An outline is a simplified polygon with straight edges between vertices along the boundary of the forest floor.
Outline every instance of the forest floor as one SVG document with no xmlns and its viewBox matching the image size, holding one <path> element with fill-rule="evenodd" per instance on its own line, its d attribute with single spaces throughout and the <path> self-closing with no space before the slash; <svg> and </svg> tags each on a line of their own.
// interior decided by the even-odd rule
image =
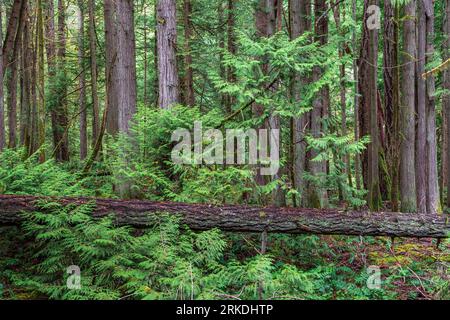
<svg viewBox="0 0 450 320">
<path fill-rule="evenodd" d="M 391 283 L 391 289 L 397 293 L 399 299 L 405 300 L 410 299 L 414 293 L 414 299 L 435 299 L 448 290 L 448 286 L 441 287 L 442 291 L 435 291 L 439 286 L 436 281 L 446 281 L 450 280 L 450 241 L 438 242 L 434 239 L 416 239 L 396 238 L 392 244 L 392 239 L 380 237 L 372 243 L 368 243 L 361 238 L 350 251 L 347 240 L 340 237 L 330 236 L 321 236 L 331 250 L 327 258 L 341 266 L 345 266 L 355 271 L 372 266 L 379 267 L 383 276 L 397 274 Z"/>
</svg>

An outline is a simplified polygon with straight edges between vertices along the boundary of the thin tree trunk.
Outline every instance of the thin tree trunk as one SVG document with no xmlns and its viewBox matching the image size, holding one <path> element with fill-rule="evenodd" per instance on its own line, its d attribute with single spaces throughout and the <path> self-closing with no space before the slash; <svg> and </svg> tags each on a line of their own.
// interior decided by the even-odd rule
<svg viewBox="0 0 450 320">
<path fill-rule="evenodd" d="M 98 83 L 97 85 L 98 78 L 97 55 L 96 41 L 95 20 L 95 0 L 89 0 L 88 4 L 89 20 L 89 42 L 90 52 L 91 86 L 92 110 L 93 117 L 92 122 L 92 144 L 94 147 L 98 138 L 100 127 L 99 111 L 98 88 Z"/>
<path fill-rule="evenodd" d="M 108 103 L 108 107 L 109 111 L 107 115 L 107 129 L 108 133 L 114 136 L 119 132 L 118 123 L 118 104 L 117 95 L 118 91 L 117 84 L 118 79 L 117 78 L 116 68 L 117 58 L 117 34 L 116 5 L 114 0 L 104 0 L 104 16 L 105 30 L 106 64 L 105 68 L 106 76 L 106 92 Z"/>
<path fill-rule="evenodd" d="M 18 73 L 20 57 L 19 54 L 21 50 L 22 37 L 25 15 L 25 9 L 26 1 L 22 2 L 16 33 L 14 39 L 13 48 L 7 60 L 9 67 L 7 70 L 7 87 L 8 123 L 9 134 L 8 145 L 9 148 L 16 148 L 17 144 L 17 91 Z"/>
<path fill-rule="evenodd" d="M 37 53 L 36 74 L 36 91 L 35 93 L 37 109 L 37 116 L 36 127 L 38 133 L 38 137 L 36 145 L 36 149 L 41 148 L 39 158 L 40 163 L 45 162 L 45 151 L 43 148 L 45 141 L 45 120 L 46 116 L 45 107 L 45 75 L 44 56 L 45 52 L 44 31 L 44 21 L 42 0 L 37 0 L 37 16 L 36 49 Z"/>
<path fill-rule="evenodd" d="M 416 56 L 415 26 L 416 12 L 415 14 L 416 2 L 417 1 L 413 0 L 405 5 L 403 26 L 404 32 L 404 40 L 402 65 L 402 84 L 401 89 L 402 95 L 401 122 L 401 139 L 402 139 L 400 151 L 401 156 L 400 167 L 400 186 L 401 208 L 402 212 L 417 212 L 416 184 L 415 149 L 415 98 L 416 94 L 415 89 L 415 67 L 414 60 Z"/>
<path fill-rule="evenodd" d="M 370 105 L 370 130 L 371 142 L 369 145 L 368 166 L 369 165 L 368 179 L 369 193 L 368 197 L 369 201 L 368 202 L 369 208 L 373 211 L 379 211 L 382 203 L 379 180 L 380 176 L 379 171 L 379 158 L 380 144 L 379 137 L 378 114 L 378 91 L 377 86 L 378 72 L 378 29 L 375 28 L 369 31 L 369 58 L 370 64 L 369 71 L 370 99 L 369 97 Z M 379 5 L 379 0 L 369 0 L 370 5 Z"/>
<path fill-rule="evenodd" d="M 85 10 L 85 5 L 83 0 L 78 0 L 78 5 L 79 9 L 78 16 L 79 27 L 78 40 L 78 60 L 80 73 L 79 78 L 79 102 L 80 124 L 79 135 L 80 133 L 80 160 L 84 160 L 87 156 L 88 152 L 87 121 L 87 117 L 86 92 L 86 78 L 85 67 L 86 69 L 85 57 L 86 53 L 85 48 L 85 36 L 84 38 L 85 30 L 85 20 L 84 16 Z"/>
<path fill-rule="evenodd" d="M 442 209 L 440 201 L 438 170 L 437 145 L 436 127 L 435 92 L 435 80 L 432 74 L 427 77 L 426 86 L 426 101 L 427 105 L 426 124 L 427 132 L 426 136 L 427 156 L 427 202 L 426 200 L 428 214 L 435 214 L 442 213 Z M 434 42 L 435 38 L 434 31 L 434 6 L 432 0 L 424 0 L 426 19 L 426 63 L 428 64 L 433 61 L 434 49 Z M 420 74 L 418 76 L 420 79 Z"/>
<path fill-rule="evenodd" d="M 225 42 L 224 13 L 224 6 L 223 2 L 219 1 L 218 2 L 217 12 L 218 20 L 217 35 L 218 39 L 219 51 L 219 74 L 222 79 L 226 79 L 226 69 L 223 63 L 224 57 Z M 221 104 L 224 108 L 224 110 L 227 114 L 231 114 L 232 110 L 228 103 L 227 94 L 220 93 Z"/>
<path fill-rule="evenodd" d="M 179 79 L 177 65 L 176 45 L 177 41 L 176 14 L 176 0 L 158 0 L 157 9 L 157 41 L 158 63 L 159 97 L 159 107 L 163 109 L 168 109 L 179 102 Z"/>
<path fill-rule="evenodd" d="M 58 80 L 63 82 L 57 91 L 56 119 L 57 124 L 58 136 L 56 155 L 58 161 L 69 161 L 69 142 L 67 128 L 68 130 L 68 121 L 66 97 L 67 93 L 67 86 L 64 79 L 65 75 L 66 51 L 66 20 L 64 0 L 58 0 L 58 21 L 57 44 L 57 55 L 58 59 L 57 64 Z"/>
<path fill-rule="evenodd" d="M 7 76 L 7 104 L 8 126 L 8 148 L 16 148 L 16 138 L 17 116 L 17 69 L 16 64 L 14 61 L 10 66 L 8 75 Z"/>
<path fill-rule="evenodd" d="M 237 51 L 236 43 L 235 30 L 235 8 L 236 0 L 228 0 L 227 5 L 227 48 L 228 52 L 232 55 L 236 55 Z M 230 66 L 226 69 L 227 78 L 227 82 L 233 85 L 236 81 L 236 75 L 232 67 Z M 228 110 L 232 110 L 232 106 L 234 105 L 235 101 L 234 97 L 231 95 L 227 95 L 227 100 L 226 102 Z"/>
<path fill-rule="evenodd" d="M 185 70 L 184 79 L 184 87 L 185 91 L 184 95 L 185 99 L 186 106 L 194 106 L 195 104 L 194 86 L 193 81 L 192 55 L 191 48 L 192 28 L 191 17 L 192 11 L 192 7 L 191 0 L 184 0 L 183 21 L 184 19 L 184 66 Z"/>
<path fill-rule="evenodd" d="M 352 37 L 353 61 L 353 77 L 355 85 L 354 86 L 355 93 L 354 98 L 354 129 L 355 141 L 358 141 L 360 138 L 360 125 L 359 110 L 360 106 L 359 91 L 359 80 L 358 61 L 356 56 L 357 48 L 356 29 L 355 27 L 352 33 Z M 360 155 L 358 152 L 355 156 L 355 174 L 356 186 L 357 190 L 361 190 L 361 160 Z M 357 11 L 356 0 L 352 0 L 352 17 L 356 26 L 357 23 Z"/>
<path fill-rule="evenodd" d="M 340 66 L 340 98 L 341 120 L 341 136 L 347 136 L 347 118 L 346 107 L 347 97 L 346 86 L 347 88 L 346 79 L 346 66 L 344 61 Z M 343 173 L 347 178 L 347 182 L 351 187 L 352 183 L 352 177 L 350 169 L 350 156 L 348 154 L 342 157 L 343 166 L 337 164 L 337 170 L 339 170 L 339 174 Z M 333 12 L 335 20 L 336 26 L 338 32 L 341 37 L 345 38 L 345 32 L 343 32 L 341 25 L 341 12 L 339 3 L 332 2 L 331 5 L 333 5 Z M 338 55 L 341 61 L 343 60 L 345 53 L 346 42 L 345 40 L 338 44 Z M 339 185 L 339 195 L 342 201 L 344 194 L 344 189 L 341 182 Z M 345 18 L 345 12 L 344 10 L 342 19 L 344 22 Z"/>
<path fill-rule="evenodd" d="M 20 122 L 20 126 L 21 144 L 28 150 L 30 146 L 30 137 L 31 119 L 30 115 L 31 107 L 31 78 L 32 58 L 30 46 L 30 26 L 29 19 L 26 18 L 24 22 L 24 27 L 23 31 L 21 59 L 22 97 L 21 101 Z"/>
<path fill-rule="evenodd" d="M 305 203 L 304 175 L 306 167 L 306 150 L 305 131 L 307 127 L 307 114 L 292 118 L 292 128 L 292 142 L 293 146 L 292 150 L 293 154 L 292 160 L 293 164 L 293 185 L 299 195 L 294 202 L 300 206 Z M 310 0 L 291 0 L 290 5 L 290 25 L 291 37 L 293 40 L 300 36 L 306 32 L 311 31 L 310 16 L 311 4 Z M 292 76 L 291 95 L 294 100 L 299 105 L 301 101 L 301 86 L 307 84 L 308 80 L 303 78 L 300 74 L 296 73 Z"/>
<path fill-rule="evenodd" d="M 311 175 L 315 177 L 315 181 L 311 181 L 308 185 L 307 204 L 308 207 L 321 208 L 326 206 L 327 199 L 326 192 L 321 185 L 323 181 L 319 176 L 327 171 L 324 162 L 313 161 L 319 153 L 313 149 L 310 153 L 308 164 L 308 168 Z M 329 105 L 329 90 L 328 85 L 320 89 L 313 102 L 313 108 L 310 115 L 310 127 L 312 137 L 319 139 L 324 129 L 322 125 L 323 116 L 328 113 Z M 324 13 L 328 10 L 328 6 L 325 0 L 315 0 L 314 4 L 315 12 L 315 41 L 324 46 L 328 41 L 328 16 Z M 319 66 L 315 66 L 313 70 L 313 74 L 312 78 L 313 82 L 318 82 L 322 77 L 325 71 Z"/>
<path fill-rule="evenodd" d="M 64 129 L 61 125 L 60 120 L 61 116 L 60 95 L 60 89 L 58 83 L 58 67 L 57 54 L 59 50 L 57 43 L 55 25 L 55 18 L 54 2 L 51 0 L 45 0 L 45 30 L 47 59 L 49 82 L 49 89 L 50 97 L 48 100 L 48 106 L 50 110 L 53 139 L 54 148 L 56 149 L 55 157 L 57 161 L 62 161 L 63 159 L 61 152 L 60 143 L 62 141 Z"/>
<path fill-rule="evenodd" d="M 423 0 L 418 1 L 418 14 L 416 30 L 417 42 L 416 84 L 417 97 L 416 108 L 417 119 L 416 140 L 416 175 L 417 209 L 419 213 L 427 213 L 427 147 L 426 143 L 427 137 L 427 130 L 426 126 L 427 122 L 426 83 L 421 75 L 425 73 L 425 65 L 426 39 L 427 35 L 426 24 L 426 18 Z"/>
<path fill-rule="evenodd" d="M 143 87 L 144 91 L 143 98 L 144 96 L 144 104 L 148 106 L 148 40 L 147 19 L 147 8 L 145 4 L 143 6 L 144 32 L 144 83 Z"/>
<path fill-rule="evenodd" d="M 448 126 L 450 126 L 450 69 L 447 68 L 444 72 L 444 87 L 447 91 L 447 94 L 444 95 L 443 102 L 443 107 L 446 111 L 447 118 L 447 150 L 446 148 L 447 156 L 447 163 L 449 167 L 450 163 L 450 147 L 449 149 L 450 141 L 450 129 Z M 450 0 L 446 0 L 446 7 L 444 23 L 444 32 L 447 36 L 444 42 L 444 61 L 450 58 Z M 446 174 L 447 182 L 447 209 L 450 209 L 450 177 L 448 176 L 448 172 L 449 168 L 447 166 L 447 171 L 442 174 Z"/>
</svg>

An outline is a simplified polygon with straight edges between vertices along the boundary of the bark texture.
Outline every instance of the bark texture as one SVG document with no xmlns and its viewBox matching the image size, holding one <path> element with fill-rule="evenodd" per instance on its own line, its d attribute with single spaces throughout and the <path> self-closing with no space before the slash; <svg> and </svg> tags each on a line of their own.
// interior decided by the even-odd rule
<svg viewBox="0 0 450 320">
<path fill-rule="evenodd" d="M 295 117 L 292 120 L 291 128 L 292 132 L 292 161 L 293 167 L 292 178 L 294 187 L 299 194 L 299 195 L 294 202 L 301 206 L 305 191 L 304 184 L 304 177 L 306 166 L 306 144 L 305 139 L 307 124 L 308 123 L 307 114 L 302 114 L 301 116 Z M 294 40 L 306 32 L 311 30 L 311 24 L 309 20 L 311 7 L 310 0 L 291 0 L 290 5 L 290 13 L 291 39 Z M 301 86 L 307 84 L 308 80 L 303 77 L 298 73 L 294 73 L 292 76 L 291 97 L 300 107 L 301 103 Z"/>
<path fill-rule="evenodd" d="M 117 60 L 116 64 L 117 72 L 118 126 L 119 132 L 129 134 L 130 122 L 136 112 L 136 67 L 135 46 L 134 17 L 133 0 L 116 0 L 117 20 Z"/>
<path fill-rule="evenodd" d="M 159 93 L 159 107 L 163 109 L 167 109 L 179 102 L 179 77 L 177 67 L 176 45 L 177 41 L 176 14 L 176 0 L 158 0 L 157 7 L 157 45 L 158 67 Z"/>
<path fill-rule="evenodd" d="M 401 145 L 400 152 L 401 156 L 400 167 L 400 186 L 401 208 L 401 212 L 416 212 L 417 208 L 415 171 L 415 98 L 416 94 L 415 85 L 415 66 L 414 61 L 416 54 L 415 28 L 416 10 L 416 0 L 411 0 L 405 7 L 404 13 L 405 17 L 403 24 L 404 34 L 404 42 L 402 66 L 402 80 L 401 91 L 402 95 L 401 110 Z"/>
<path fill-rule="evenodd" d="M 1 27 L 0 30 L 0 152 L 4 150 L 5 144 L 5 124 L 4 103 L 3 80 L 3 43 L 1 39 L 3 39 L 3 31 Z M 2 6 L 0 4 L 0 26 L 2 26 L 2 22 L 3 14 Z"/>
<path fill-rule="evenodd" d="M 417 214 L 385 213 L 351 212 L 334 210 L 301 209 L 268 207 L 264 208 L 240 206 L 218 206 L 161 202 L 112 200 L 104 199 L 74 198 L 39 198 L 28 196 L 16 196 L 0 195 L 0 225 L 20 224 L 22 212 L 42 211 L 36 204 L 36 200 L 46 200 L 57 201 L 63 205 L 80 205 L 90 203 L 94 205 L 92 216 L 96 218 L 112 215 L 118 225 L 130 225 L 136 227 L 147 227 L 158 222 L 161 214 L 179 214 L 182 222 L 194 230 L 208 230 L 214 228 L 218 228 L 224 231 L 241 232 L 264 232 L 302 234 L 319 234 L 367 236 L 416 237 L 446 238 L 450 231 L 450 226 L 446 221 L 446 217 Z"/>
<path fill-rule="evenodd" d="M 85 10 L 85 6 L 82 0 L 78 0 L 79 13 L 78 20 L 79 24 L 78 45 L 78 60 L 80 72 L 79 79 L 79 102 L 80 124 L 79 132 L 80 136 L 80 160 L 84 160 L 87 156 L 88 150 L 87 129 L 87 125 L 86 84 L 86 74 L 85 70 L 86 66 L 85 59 L 85 47 L 84 43 L 85 39 L 84 35 L 85 31 L 85 20 L 84 16 Z"/>
<path fill-rule="evenodd" d="M 446 0 L 446 12 L 444 22 L 444 30 L 447 37 L 444 43 L 444 58 L 449 60 L 450 56 L 450 0 Z M 447 163 L 449 167 L 450 161 L 450 147 L 449 149 L 450 141 L 450 128 L 448 128 L 450 125 L 450 95 L 448 92 L 444 97 L 443 104 L 443 108 L 446 108 L 447 122 Z M 448 67 L 444 73 L 444 88 L 450 93 L 450 70 Z M 450 177 L 447 176 L 447 207 L 450 208 Z M 447 175 L 449 169 L 447 166 Z"/>
</svg>

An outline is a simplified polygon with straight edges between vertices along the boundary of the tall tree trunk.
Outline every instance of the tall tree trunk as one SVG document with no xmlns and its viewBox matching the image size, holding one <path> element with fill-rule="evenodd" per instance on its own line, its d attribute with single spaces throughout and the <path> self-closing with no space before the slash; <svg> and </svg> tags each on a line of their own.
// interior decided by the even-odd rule
<svg viewBox="0 0 450 320">
<path fill-rule="evenodd" d="M 370 72 L 369 56 L 370 48 L 370 38 L 369 31 L 367 27 L 367 19 L 369 15 L 368 10 L 369 4 L 369 0 L 364 0 L 364 7 L 362 35 L 358 65 L 358 84 L 359 104 L 358 108 L 359 138 L 361 138 L 370 135 L 370 92 L 369 94 L 370 86 L 366 85 L 370 82 L 369 72 Z M 361 164 L 363 183 L 365 189 L 369 189 L 368 180 L 368 163 L 369 147 L 362 153 L 361 160 Z"/>
<path fill-rule="evenodd" d="M 418 14 L 416 30 L 417 42 L 416 85 L 417 95 L 416 110 L 417 118 L 416 141 L 416 172 L 417 206 L 418 213 L 427 213 L 427 147 L 426 143 L 427 137 L 427 130 L 426 125 L 427 121 L 426 100 L 426 82 L 421 75 L 425 73 L 425 63 L 426 41 L 427 34 L 426 25 L 426 17 L 424 5 L 424 1 L 420 0 L 417 4 L 418 8 Z"/>
<path fill-rule="evenodd" d="M 25 15 L 25 7 L 26 3 L 24 0 L 21 5 L 19 17 L 17 24 L 17 28 L 14 39 L 12 50 L 7 58 L 9 68 L 7 70 L 7 87 L 8 123 L 9 134 L 8 145 L 9 148 L 15 148 L 17 145 L 17 86 L 18 79 L 19 59 L 19 54 L 21 50 L 22 37 Z"/>
<path fill-rule="evenodd" d="M 191 106 L 195 106 L 195 100 L 193 79 L 192 56 L 191 48 L 192 28 L 191 16 L 192 12 L 192 7 L 191 0 L 184 0 L 183 21 L 184 19 L 184 64 L 185 72 L 183 82 L 184 80 L 184 87 L 185 91 L 184 96 L 186 105 Z"/>
<path fill-rule="evenodd" d="M 340 98 L 341 124 L 341 136 L 347 136 L 347 113 L 346 109 L 347 97 L 346 86 L 347 88 L 346 79 L 346 65 L 344 61 L 340 66 L 339 71 L 340 69 Z M 351 187 L 352 183 L 352 177 L 350 169 L 350 155 L 346 154 L 341 160 L 344 165 L 336 164 L 337 170 L 347 178 L 347 182 Z M 333 7 L 333 12 L 335 20 L 336 27 L 339 34 L 345 40 L 345 33 L 342 29 L 341 24 L 341 14 L 340 3 L 333 2 L 330 3 Z M 342 61 L 345 55 L 346 41 L 342 39 L 338 46 L 338 55 L 340 60 Z M 343 181 L 339 183 L 339 196 L 343 201 L 342 197 L 344 196 L 344 189 L 342 185 Z M 345 13 L 345 7 L 344 7 L 342 20 L 346 20 Z"/>
<path fill-rule="evenodd" d="M 219 53 L 218 57 L 219 61 L 219 74 L 222 79 L 226 79 L 226 69 L 223 63 L 224 57 L 225 42 L 224 13 L 224 6 L 223 2 L 219 1 L 218 0 L 217 13 L 218 20 L 217 35 L 219 49 Z M 224 110 L 227 114 L 231 114 L 232 111 L 230 107 L 227 102 L 227 94 L 221 93 L 220 96 L 221 104 L 224 108 Z"/>
<path fill-rule="evenodd" d="M 266 38 L 273 36 L 277 30 L 277 26 L 281 25 L 276 21 L 282 17 L 279 14 L 280 7 L 279 6 L 277 0 L 259 0 L 255 13 L 255 22 L 257 34 L 257 37 L 261 38 L 265 37 Z M 271 201 L 274 206 L 281 206 L 285 204 L 285 198 L 284 193 L 279 186 L 276 186 L 273 192 Z M 264 127 L 270 129 L 281 130 L 280 123 L 281 118 L 277 115 L 270 115 L 268 120 L 265 121 Z M 255 117 L 261 117 L 264 113 L 265 106 L 256 104 L 253 107 L 253 112 Z M 270 63 L 266 57 L 263 57 L 262 72 L 266 75 L 270 76 L 269 74 Z M 260 174 L 258 169 L 255 180 L 258 185 L 263 185 L 266 183 L 266 179 Z M 279 173 L 277 173 L 271 177 L 272 181 L 279 179 Z M 269 90 L 274 91 L 277 85 L 275 83 Z M 270 139 L 274 139 L 273 135 Z M 280 149 L 280 144 L 277 148 Z"/>
<path fill-rule="evenodd" d="M 435 82 L 433 74 L 432 74 L 426 78 L 426 102 L 427 106 L 426 121 L 426 128 L 427 132 L 426 136 L 427 156 L 427 162 L 426 166 L 427 170 L 427 200 L 426 202 L 428 214 L 434 214 L 441 213 L 442 209 L 440 201 L 438 170 L 437 145 L 436 127 L 435 94 Z M 434 42 L 435 38 L 434 33 L 434 6 L 432 0 L 422 0 L 425 8 L 426 26 L 426 63 L 428 64 L 433 61 L 434 49 Z M 422 77 L 419 73 L 418 78 Z"/>
<path fill-rule="evenodd" d="M 386 161 L 389 167 L 390 177 L 391 182 L 390 197 L 392 210 L 396 212 L 399 210 L 398 200 L 399 174 L 398 176 L 399 165 L 398 161 L 399 139 L 398 131 L 399 119 L 398 119 L 400 107 L 399 102 L 400 97 L 399 86 L 400 83 L 398 61 L 398 35 L 399 29 L 397 25 L 398 17 L 398 5 L 394 6 L 391 0 L 385 0 L 384 5 L 384 51 L 383 60 L 384 70 L 383 74 L 385 98 L 384 103 L 386 130 L 386 140 L 387 140 L 385 152 L 386 156 Z"/>
<path fill-rule="evenodd" d="M 116 31 L 117 49 L 116 76 L 117 82 L 116 86 L 117 92 L 118 111 L 117 118 L 118 122 L 117 127 L 120 133 L 131 135 L 130 126 L 131 128 L 131 121 L 136 112 L 136 69 L 135 46 L 134 19 L 133 0 L 116 0 L 117 27 Z M 118 192 L 122 198 L 131 198 L 134 196 L 131 189 L 131 184 L 123 177 L 118 177 L 122 180 L 117 186 Z M 126 158 L 122 160 L 126 166 L 130 165 L 129 160 Z"/>
<path fill-rule="evenodd" d="M 379 154 L 380 148 L 378 118 L 378 89 L 377 85 L 378 75 L 378 28 L 374 28 L 369 31 L 369 52 L 368 54 L 370 67 L 369 68 L 369 81 L 368 83 L 370 87 L 369 91 L 370 123 L 370 130 L 371 142 L 369 145 L 368 164 L 369 168 L 368 177 L 368 188 L 369 186 L 368 202 L 369 208 L 373 211 L 379 211 L 382 203 L 379 180 L 380 176 L 379 171 Z M 379 6 L 379 1 L 377 0 L 369 0 L 370 5 Z"/>
<path fill-rule="evenodd" d="M 308 168 L 311 175 L 315 177 L 315 181 L 310 181 L 308 186 L 307 203 L 307 207 L 319 208 L 327 206 L 327 197 L 326 192 L 321 185 L 323 182 L 319 176 L 327 171 L 324 162 L 313 161 L 319 153 L 314 149 L 310 151 L 310 155 L 308 161 Z M 329 105 L 329 89 L 327 85 L 321 88 L 314 99 L 312 109 L 310 116 L 310 125 L 312 138 L 320 138 L 323 131 L 322 121 L 324 117 L 322 117 L 328 113 Z M 328 41 L 328 17 L 325 13 L 329 9 L 326 0 L 315 0 L 314 4 L 315 12 L 315 40 L 319 45 L 324 46 Z M 313 70 L 312 81 L 317 82 L 322 78 L 324 71 L 320 66 L 315 66 Z"/>
<path fill-rule="evenodd" d="M 352 36 L 352 41 L 353 61 L 352 65 L 353 69 L 354 89 L 355 93 L 354 98 L 354 131 L 355 141 L 358 141 L 360 138 L 360 110 L 359 112 L 360 106 L 359 83 L 359 75 L 357 53 L 357 43 L 356 28 L 353 29 Z M 359 153 L 357 153 L 354 160 L 355 162 L 355 174 L 356 186 L 357 190 L 361 190 L 361 158 Z M 356 26 L 357 23 L 357 9 L 356 0 L 352 0 L 352 17 Z"/>
<path fill-rule="evenodd" d="M 56 152 L 55 155 L 57 161 L 63 161 L 62 157 L 60 145 L 62 141 L 64 129 L 61 125 L 60 120 L 61 116 L 60 95 L 58 67 L 57 54 L 59 51 L 59 44 L 57 48 L 57 43 L 55 25 L 55 18 L 54 2 L 51 0 L 45 0 L 45 33 L 46 41 L 45 46 L 46 46 L 49 81 L 50 85 L 49 87 L 50 97 L 48 100 L 48 108 L 50 109 L 54 148 Z"/>
<path fill-rule="evenodd" d="M 67 91 L 67 86 L 65 78 L 66 74 L 65 70 L 66 56 L 66 20 L 64 0 L 58 0 L 58 15 L 57 48 L 57 70 L 58 76 L 57 81 L 61 82 L 58 87 L 56 94 L 57 101 L 56 108 L 57 138 L 55 149 L 56 153 L 55 153 L 57 161 L 69 161 L 69 153 L 68 124 L 67 105 L 66 101 Z"/>
<path fill-rule="evenodd" d="M 9 61 L 10 55 L 13 50 L 19 24 L 20 18 L 22 14 L 23 6 L 26 0 L 14 0 L 11 10 L 9 14 L 9 18 L 7 22 L 7 27 L 3 46 L 2 47 L 2 56 L 3 60 L 2 63 L 5 70 L 3 74 L 4 76 L 6 70 L 9 66 Z"/>
<path fill-rule="evenodd" d="M 31 111 L 31 72 L 32 64 L 31 62 L 33 58 L 31 53 L 30 44 L 31 43 L 30 38 L 30 22 L 27 17 L 24 22 L 24 25 L 21 50 L 21 70 L 22 88 L 21 90 L 22 94 L 20 116 L 20 126 L 21 144 L 28 150 L 30 146 Z"/>
<path fill-rule="evenodd" d="M 80 73 L 79 76 L 79 103 L 80 125 L 79 131 L 80 139 L 80 160 L 84 160 L 87 156 L 88 150 L 87 123 L 87 115 L 86 92 L 86 76 L 85 67 L 86 69 L 85 57 L 86 53 L 85 48 L 85 16 L 84 18 L 85 10 L 85 5 L 83 0 L 78 0 L 78 8 L 79 6 L 78 19 L 79 26 L 78 35 L 78 61 Z"/>
<path fill-rule="evenodd" d="M 3 80 L 3 44 L 3 29 L 4 28 L 0 27 L 0 152 L 2 152 L 5 147 L 5 122 L 4 103 Z M 0 3 L 0 26 L 2 26 L 3 10 L 3 5 L 4 4 Z"/>
<path fill-rule="evenodd" d="M 447 68 L 444 72 L 444 88 L 448 91 L 444 96 L 443 103 L 443 107 L 446 111 L 447 118 L 447 163 L 450 167 L 450 129 L 448 126 L 450 126 L 450 69 Z M 444 32 L 447 36 L 444 42 L 444 61 L 450 58 L 450 0 L 446 0 L 446 7 L 444 23 Z M 448 176 L 448 172 L 449 168 L 447 166 L 447 172 L 442 173 L 447 175 L 447 209 L 450 209 L 450 177 Z"/>
<path fill-rule="evenodd" d="M 135 46 L 134 17 L 133 0 L 116 0 L 117 12 L 117 23 L 119 27 L 117 29 L 117 61 L 116 63 L 118 79 L 117 85 L 118 107 L 118 124 L 119 132 L 126 133 L 130 133 L 130 122 L 136 112 L 136 69 Z"/>
<path fill-rule="evenodd" d="M 45 61 L 44 56 L 45 52 L 44 29 L 44 22 L 43 5 L 42 0 L 37 0 L 36 44 L 36 53 L 37 57 L 36 70 L 36 86 L 35 90 L 36 104 L 36 130 L 38 133 L 37 143 L 35 145 L 35 149 L 41 148 L 39 158 L 40 163 L 45 162 L 46 155 L 43 146 L 45 142 L 45 125 L 46 121 L 45 102 L 45 68 L 44 63 Z"/>
<path fill-rule="evenodd" d="M 105 40 L 106 65 L 105 69 L 106 75 L 106 92 L 108 104 L 107 125 L 108 134 L 115 135 L 119 132 L 118 123 L 118 104 L 117 95 L 118 91 L 117 86 L 117 70 L 116 66 L 117 60 L 117 28 L 116 5 L 114 0 L 105 0 L 104 5 Z"/>
<path fill-rule="evenodd" d="M 293 169 L 292 177 L 294 187 L 299 195 L 294 202 L 300 206 L 305 203 L 304 175 L 306 167 L 306 152 L 305 131 L 308 123 L 307 114 L 305 114 L 293 118 L 291 126 L 292 134 L 292 142 L 293 146 L 292 151 L 293 155 L 292 159 Z M 291 39 L 294 40 L 306 32 L 311 30 L 311 25 L 310 21 L 311 13 L 311 4 L 310 0 L 290 0 L 290 23 Z M 301 86 L 307 84 L 309 81 L 297 73 L 294 73 L 292 77 L 291 92 L 291 96 L 297 105 L 300 105 L 301 101 Z"/>
<path fill-rule="evenodd" d="M 402 139 L 400 151 L 400 186 L 401 208 L 402 212 L 417 212 L 416 186 L 415 147 L 415 99 L 416 95 L 415 84 L 415 66 L 416 48 L 415 23 L 416 15 L 415 11 L 417 2 L 414 0 L 405 5 L 403 26 L 404 34 L 404 38 L 402 66 L 402 84 L 401 89 L 402 95 L 401 122 L 401 139 Z"/>
<path fill-rule="evenodd" d="M 228 52 L 232 55 L 236 55 L 237 51 L 236 45 L 235 28 L 235 10 L 236 0 L 228 0 L 227 5 L 227 48 Z M 226 69 L 227 78 L 227 82 L 233 85 L 236 81 L 236 75 L 232 67 L 230 66 Z M 233 95 L 227 95 L 227 99 L 226 103 L 227 105 L 227 109 L 231 111 L 234 103 L 235 103 Z"/>
<path fill-rule="evenodd" d="M 93 117 L 92 122 L 92 145 L 95 146 L 97 140 L 99 135 L 100 128 L 99 109 L 98 90 L 98 86 L 97 82 L 98 80 L 97 53 L 96 42 L 95 19 L 95 0 L 89 0 L 88 4 L 89 20 L 89 42 L 90 52 L 91 86 L 92 110 Z"/>
<path fill-rule="evenodd" d="M 158 64 L 159 96 L 159 107 L 163 109 L 168 109 L 179 102 L 179 87 L 178 89 L 179 79 L 177 65 L 176 45 L 177 41 L 176 14 L 176 0 L 158 0 L 157 7 L 157 42 Z"/>
<path fill-rule="evenodd" d="M 144 3 L 143 7 L 143 11 L 144 29 L 144 82 L 143 89 L 144 91 L 143 96 L 144 104 L 147 105 L 149 104 L 148 97 L 148 44 L 148 33 L 147 18 L 148 20 L 147 13 L 147 7 Z"/>
</svg>

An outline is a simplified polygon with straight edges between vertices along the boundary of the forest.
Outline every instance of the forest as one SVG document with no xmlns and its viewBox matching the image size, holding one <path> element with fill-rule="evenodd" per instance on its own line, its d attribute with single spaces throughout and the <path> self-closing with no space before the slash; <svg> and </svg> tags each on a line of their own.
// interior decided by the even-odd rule
<svg viewBox="0 0 450 320">
<path fill-rule="evenodd" d="M 0 0 L 0 300 L 450 300 L 450 0 Z"/>
</svg>

